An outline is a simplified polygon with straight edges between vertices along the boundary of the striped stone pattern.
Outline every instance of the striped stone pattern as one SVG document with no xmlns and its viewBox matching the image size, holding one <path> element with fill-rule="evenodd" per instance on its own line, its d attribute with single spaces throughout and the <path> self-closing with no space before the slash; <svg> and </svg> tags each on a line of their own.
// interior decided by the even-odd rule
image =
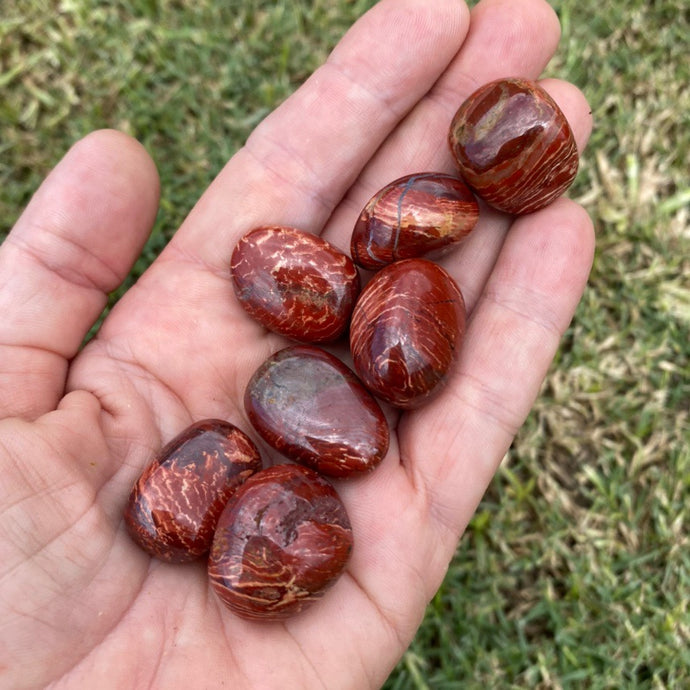
<svg viewBox="0 0 690 690">
<path fill-rule="evenodd" d="M 134 541 L 151 555 L 166 562 L 177 563 L 187 562 L 200 557 L 209 550 L 218 518 L 229 498 L 246 479 L 261 468 L 261 459 L 255 445 L 242 431 L 225 421 L 212 419 L 199 421 L 189 427 L 167 444 L 145 470 L 133 488 L 124 513 L 125 524 Z"/>
<path fill-rule="evenodd" d="M 332 485 L 314 471 L 300 465 L 284 464 L 265 469 L 250 478 L 231 499 L 220 517 L 209 558 L 208 571 L 212 587 L 223 603 L 236 615 L 251 620 L 281 620 L 295 615 L 323 596 L 345 569 L 353 546 L 352 529 L 344 506 Z"/>
<path fill-rule="evenodd" d="M 432 255 L 439 256 L 462 240 L 474 227 L 478 219 L 479 206 L 472 192 L 462 180 L 450 175 L 429 172 L 405 176 L 387 185 L 369 200 L 356 222 L 351 239 L 351 254 L 355 263 L 370 270 L 376 270 L 397 260 Z"/>
<path fill-rule="evenodd" d="M 566 117 L 548 93 L 534 82 L 522 79 L 505 79 L 492 82 L 480 88 L 461 105 L 452 122 L 449 137 L 450 146 L 462 177 L 477 194 L 493 207 L 511 214 L 523 214 L 532 212 L 544 207 L 563 194 L 573 181 L 578 170 L 578 152 L 572 131 Z"/>
<path fill-rule="evenodd" d="M 418 407 L 440 391 L 446 382 L 463 339 L 465 330 L 465 306 L 461 292 L 449 274 L 440 266 L 424 259 L 410 259 L 391 264 L 376 274 L 363 290 L 353 313 L 350 334 L 350 344 L 355 370 L 367 388 L 380 398 L 399 408 L 408 409 Z"/>
<path fill-rule="evenodd" d="M 329 342 L 337 339 L 347 328 L 352 309 L 360 288 L 360 278 L 355 265 L 349 257 L 321 238 L 295 228 L 276 226 L 267 226 L 252 230 L 239 240 L 231 256 L 231 272 L 235 293 L 240 303 L 250 316 L 269 330 L 301 342 Z"/>
<path fill-rule="evenodd" d="M 388 425 L 381 407 L 348 367 L 333 355 L 313 345 L 294 345 L 279 351 L 267 359 L 251 377 L 245 392 L 245 409 L 252 425 L 267 443 L 288 458 L 332 477 L 349 477 L 371 471 L 379 464 L 387 452 L 389 441 Z"/>
</svg>

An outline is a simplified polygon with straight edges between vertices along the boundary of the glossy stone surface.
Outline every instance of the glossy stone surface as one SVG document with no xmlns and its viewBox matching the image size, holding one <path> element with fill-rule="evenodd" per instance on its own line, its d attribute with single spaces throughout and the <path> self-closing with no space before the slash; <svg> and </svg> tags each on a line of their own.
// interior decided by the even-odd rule
<svg viewBox="0 0 690 690">
<path fill-rule="evenodd" d="M 360 288 L 359 274 L 351 259 L 323 239 L 295 228 L 272 226 L 254 229 L 241 238 L 233 252 L 231 260 L 231 272 L 236 296 L 249 315 L 268 329 L 292 339 L 304 342 L 327 342 L 337 339 L 347 328 L 352 309 Z"/>
<path fill-rule="evenodd" d="M 451 277 L 443 268 L 425 259 L 410 259 L 391 264 L 376 274 L 362 292 L 353 312 L 350 334 L 350 343 L 355 370 L 364 383 L 375 395 L 397 407 L 407 409 L 420 406 L 441 390 L 446 381 L 464 336 L 465 326 L 465 306 L 461 292 Z"/>
<path fill-rule="evenodd" d="M 222 420 L 210 419 L 194 423 L 166 445 L 144 471 L 131 492 L 124 514 L 125 524 L 134 541 L 151 555 L 168 562 L 180 563 L 197 559 L 209 550 L 217 520 L 229 497 L 247 478 L 261 468 L 261 458 L 253 442 L 238 428 Z"/>
<path fill-rule="evenodd" d="M 478 203 L 470 190 L 464 182 L 456 177 L 439 173 L 420 173 L 403 177 L 387 185 L 369 200 L 355 225 L 351 241 L 351 255 L 356 264 L 371 270 L 377 270 L 396 260 L 419 257 L 433 253 L 437 256 L 451 248 L 465 237 L 475 226 L 479 213 Z"/>
<path fill-rule="evenodd" d="M 462 177 L 486 202 L 498 209 L 513 214 L 529 213 L 545 206 L 564 193 L 575 178 L 578 167 L 578 153 L 572 131 L 563 113 L 548 93 L 534 82 L 522 79 L 501 79 L 481 87 L 461 105 L 451 124 L 449 142 Z"/>
<path fill-rule="evenodd" d="M 252 377 L 245 391 L 245 409 L 252 424 L 266 442 L 288 458 L 333 477 L 347 477 L 370 471 L 379 464 L 388 449 L 389 433 L 385 417 L 379 405 L 350 369 L 334 356 L 313 345 L 295 345 L 277 352 L 262 364 Z"/>
<path fill-rule="evenodd" d="M 208 570 L 212 587 L 223 602 L 232 612 L 244 618 L 258 620 L 281 620 L 297 614 L 322 596 L 335 582 L 346 566 L 353 546 L 352 530 L 345 508 L 333 487 L 317 473 L 303 466 L 284 464 L 265 469 L 248 479 L 229 501 L 219 520 L 209 557 Z"/>
</svg>

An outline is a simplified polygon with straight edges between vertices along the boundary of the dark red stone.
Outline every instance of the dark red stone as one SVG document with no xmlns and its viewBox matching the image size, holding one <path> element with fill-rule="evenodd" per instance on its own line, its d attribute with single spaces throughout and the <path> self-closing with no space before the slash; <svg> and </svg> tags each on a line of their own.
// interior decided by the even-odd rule
<svg viewBox="0 0 690 690">
<path fill-rule="evenodd" d="M 350 334 L 350 343 L 355 370 L 363 382 L 375 395 L 397 407 L 408 409 L 418 407 L 441 390 L 446 381 L 464 336 L 465 324 L 465 306 L 461 292 L 451 277 L 443 268 L 425 259 L 410 259 L 391 264 L 376 274 L 362 292 L 353 312 Z"/>
<path fill-rule="evenodd" d="M 334 356 L 315 346 L 298 345 L 283 349 L 266 360 L 253 375 L 246 389 L 244 403 L 250 421 L 266 442 L 288 458 L 333 477 L 346 477 L 370 471 L 379 464 L 388 449 L 389 433 L 386 419 L 379 405 L 350 369 Z"/>
<path fill-rule="evenodd" d="M 239 301 L 250 316 L 267 328 L 277 333 L 302 342 L 326 342 L 336 340 L 347 328 L 352 309 L 360 288 L 359 274 L 351 259 L 323 239 L 295 228 L 272 226 L 254 229 L 241 238 L 232 255 L 231 271 L 235 292 Z"/>
<path fill-rule="evenodd" d="M 451 248 L 463 239 L 473 228 L 478 220 L 479 208 L 473 194 L 464 182 L 456 177 L 439 173 L 420 173 L 403 177 L 390 183 L 372 197 L 363 210 L 355 226 L 351 241 L 351 255 L 356 264 L 368 269 L 376 270 L 397 260 L 432 254 L 438 256 Z"/>
<path fill-rule="evenodd" d="M 261 468 L 261 458 L 252 441 L 238 428 L 222 420 L 210 419 L 193 424 L 167 444 L 144 471 L 131 492 L 124 514 L 125 524 L 134 541 L 151 555 L 170 563 L 180 563 L 197 559 L 209 550 L 217 520 L 228 499 L 245 479 Z"/>
<path fill-rule="evenodd" d="M 353 546 L 352 530 L 345 508 L 333 487 L 317 473 L 303 466 L 285 464 L 264 469 L 248 479 L 229 501 L 219 520 L 209 559 L 208 570 L 212 587 L 225 605 L 240 617 L 256 620 L 281 620 L 297 614 L 322 596 L 335 582 L 346 566 Z"/>
<path fill-rule="evenodd" d="M 545 206 L 562 194 L 570 185 L 576 176 L 578 165 L 578 153 L 573 134 L 564 114 L 548 93 L 534 82 L 522 79 L 501 79 L 480 87 L 460 107 L 451 124 L 449 142 L 463 179 L 488 203 L 498 209 L 513 214 L 529 213 Z"/>
</svg>

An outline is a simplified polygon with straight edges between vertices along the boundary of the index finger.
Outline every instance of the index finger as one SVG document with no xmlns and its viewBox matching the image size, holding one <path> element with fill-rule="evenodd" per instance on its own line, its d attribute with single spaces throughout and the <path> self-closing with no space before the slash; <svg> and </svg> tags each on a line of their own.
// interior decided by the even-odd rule
<svg viewBox="0 0 690 690">
<path fill-rule="evenodd" d="M 172 242 L 174 248 L 198 258 L 210 266 L 221 268 L 227 265 L 229 247 L 247 230 L 264 223 L 293 225 L 317 233 L 368 160 L 390 132 L 441 75 L 462 44 L 468 30 L 469 14 L 464 3 L 453 0 L 384 0 L 362 17 L 348 32 L 325 62 L 292 97 L 261 123 L 244 146 L 224 168 L 191 213 Z"/>
</svg>

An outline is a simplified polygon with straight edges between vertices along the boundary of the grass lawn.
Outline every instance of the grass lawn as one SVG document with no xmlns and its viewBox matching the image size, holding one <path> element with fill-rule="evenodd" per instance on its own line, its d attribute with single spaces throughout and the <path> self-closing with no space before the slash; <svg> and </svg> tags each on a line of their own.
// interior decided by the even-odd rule
<svg viewBox="0 0 690 690">
<path fill-rule="evenodd" d="M 386 690 L 476 688 L 690 688 L 690 104 L 690 7 L 686 0 L 552 0 L 563 24 L 563 40 L 548 74 L 571 80 L 585 91 L 593 107 L 596 127 L 571 194 L 588 208 L 597 229 L 598 251 L 588 288 L 534 408 L 472 522 L 412 646 L 389 679 Z M 155 157 L 163 183 L 162 205 L 156 228 L 129 282 L 150 263 L 222 164 L 243 142 L 251 128 L 293 90 L 325 56 L 347 27 L 373 0 L 200 0 L 188 3 L 169 0 L 5 0 L 0 25 L 0 240 L 42 179 L 73 141 L 96 127 L 116 126 L 137 136 Z"/>
</svg>

